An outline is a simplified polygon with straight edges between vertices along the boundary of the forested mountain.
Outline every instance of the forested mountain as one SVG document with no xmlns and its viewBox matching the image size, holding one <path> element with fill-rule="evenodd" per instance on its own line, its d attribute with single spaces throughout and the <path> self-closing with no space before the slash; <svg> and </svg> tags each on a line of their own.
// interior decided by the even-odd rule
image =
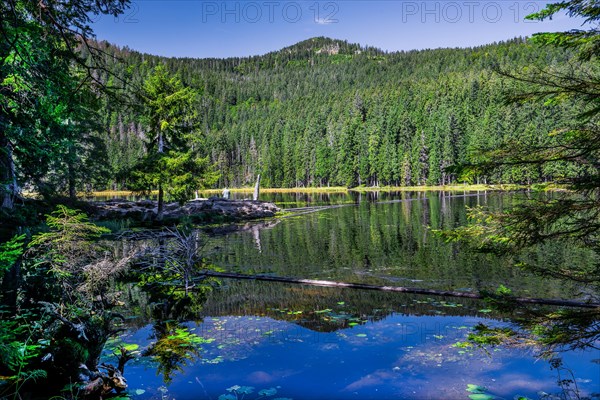
<svg viewBox="0 0 600 400">
<path fill-rule="evenodd" d="M 132 99 L 156 64 L 163 64 L 186 85 L 197 90 L 196 106 L 204 151 L 220 173 L 219 187 L 249 185 L 261 174 L 264 186 L 282 187 L 309 186 L 403 185 L 448 184 L 458 179 L 447 167 L 477 160 L 477 150 L 513 141 L 529 143 L 550 143 L 554 138 L 549 134 L 559 121 L 568 121 L 576 105 L 516 103 L 507 99 L 521 84 L 494 71 L 518 72 L 524 69 L 564 65 L 570 53 L 556 48 L 536 46 L 521 38 L 476 48 L 427 50 L 389 53 L 373 48 L 321 37 L 307 40 L 275 52 L 253 57 L 218 59 L 166 58 L 141 53 L 102 42 L 96 44 L 105 52 L 107 64 L 115 74 L 98 77 Z M 100 111 L 103 129 L 101 135 L 107 146 L 111 178 L 96 186 L 109 185 L 115 188 L 129 188 L 131 172 L 145 151 L 145 129 L 134 101 L 124 103 L 106 100 Z M 559 165 L 543 167 L 505 167 L 488 176 L 470 176 L 472 182 L 503 183 L 554 180 L 572 172 Z"/>
</svg>

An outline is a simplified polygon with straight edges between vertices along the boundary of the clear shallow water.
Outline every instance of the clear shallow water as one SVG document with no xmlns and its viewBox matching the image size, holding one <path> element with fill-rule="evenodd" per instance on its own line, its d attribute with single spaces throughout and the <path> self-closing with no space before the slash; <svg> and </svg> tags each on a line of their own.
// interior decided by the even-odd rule
<svg viewBox="0 0 600 400">
<path fill-rule="evenodd" d="M 483 349 L 458 346 L 479 322 L 494 326 L 509 326 L 515 314 L 495 314 L 482 301 L 300 286 L 276 283 L 222 280 L 220 287 L 204 295 L 197 295 L 184 314 L 170 313 L 157 319 L 155 299 L 138 290 L 130 289 L 129 306 L 138 313 L 121 342 L 137 345 L 142 356 L 128 364 L 125 373 L 133 397 L 143 399 L 220 399 L 280 398 L 307 399 L 468 399 L 467 384 L 486 386 L 487 394 L 508 400 L 518 395 L 536 399 L 544 397 L 539 393 L 564 394 L 556 380 L 574 377 L 581 397 L 600 392 L 600 351 L 562 352 L 564 368 L 552 369 L 548 361 L 538 358 L 539 348 L 496 346 Z M 469 253 L 456 244 L 445 244 L 431 234 L 429 229 L 455 226 L 465 222 L 464 205 L 490 204 L 496 208 L 513 200 L 505 196 L 442 197 L 434 193 L 413 198 L 390 194 L 384 204 L 361 200 L 358 204 L 318 211 L 268 224 L 246 224 L 231 233 L 210 236 L 206 259 L 225 270 L 392 285 L 475 291 L 506 285 L 520 295 L 566 298 L 575 296 L 578 289 L 529 275 L 511 267 L 514 260 Z M 571 249 L 542 249 L 533 255 L 544 262 L 589 261 L 584 255 L 573 254 Z M 105 358 L 111 359 L 110 345 Z"/>
<path fill-rule="evenodd" d="M 257 391 L 275 388 L 279 397 L 299 399 L 422 399 L 467 399 L 467 384 L 485 385 L 489 394 L 510 400 L 517 394 L 537 400 L 540 391 L 561 394 L 557 385 L 558 371 L 551 369 L 547 361 L 537 359 L 535 349 L 527 348 L 490 347 L 484 349 L 456 347 L 455 343 L 464 341 L 473 326 L 480 322 L 493 326 L 505 326 L 509 321 L 478 306 L 485 306 L 480 302 L 460 302 L 422 297 L 371 294 L 366 292 L 293 287 L 287 285 L 270 287 L 271 297 L 264 300 L 262 313 L 256 311 L 259 305 L 251 291 L 260 283 L 232 283 L 213 299 L 208 299 L 205 310 L 199 313 L 196 320 L 171 324 L 169 332 L 174 336 L 177 329 L 183 329 L 204 339 L 197 354 L 179 360 L 182 371 L 174 371 L 169 375 L 172 381 L 164 385 L 164 370 L 157 376 L 158 363 L 143 358 L 128 365 L 126 375 L 132 392 L 139 389 L 146 391 L 136 398 L 158 398 L 164 394 L 177 399 L 216 399 L 234 385 L 255 387 L 255 393 L 244 398 L 259 398 Z M 564 353 L 563 360 L 576 378 L 581 395 L 589 395 L 598 389 L 599 365 L 593 361 L 600 356 L 597 351 Z M 123 342 L 140 344 L 142 350 L 165 338 L 164 326 L 155 322 L 133 331 L 123 337 Z M 377 302 L 382 308 L 370 308 L 371 314 L 366 314 L 368 302 Z M 245 303 L 249 313 L 240 311 Z"/>
<path fill-rule="evenodd" d="M 189 328 L 206 338 L 214 338 L 215 342 L 203 346 L 200 358 L 189 362 L 167 387 L 169 394 L 178 399 L 216 398 L 235 385 L 252 386 L 259 390 L 278 387 L 277 395 L 298 399 L 314 399 L 467 398 L 467 383 L 484 385 L 492 395 L 510 399 L 516 394 L 537 398 L 540 391 L 555 392 L 557 375 L 545 361 L 538 361 L 528 352 L 501 348 L 488 356 L 477 350 L 464 352 L 451 346 L 476 319 L 467 320 L 456 317 L 415 317 L 399 315 L 391 315 L 384 320 L 334 332 L 320 333 L 293 324 L 264 317 L 223 317 L 211 318 L 200 324 L 188 324 Z M 598 368 L 590 362 L 591 353 L 569 354 L 564 361 L 579 380 L 580 392 L 590 394 L 597 389 Z M 161 384 L 153 367 L 131 364 L 127 369 L 127 378 L 131 388 L 146 390 L 145 395 L 138 398 L 156 398 Z M 150 326 L 139 330 L 131 339 L 144 341 L 153 332 Z"/>
</svg>

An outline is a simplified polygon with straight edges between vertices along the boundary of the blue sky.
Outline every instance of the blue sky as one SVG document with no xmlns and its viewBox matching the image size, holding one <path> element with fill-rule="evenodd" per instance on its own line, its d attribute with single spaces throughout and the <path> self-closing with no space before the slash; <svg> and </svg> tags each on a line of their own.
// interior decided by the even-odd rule
<svg viewBox="0 0 600 400">
<path fill-rule="evenodd" d="M 519 1 L 515 0 L 479 1 L 430 0 L 426 1 L 394 0 L 381 1 L 347 0 L 325 1 L 250 0 L 228 1 L 193 0 L 132 0 L 132 7 L 117 19 L 105 16 L 97 17 L 93 27 L 98 38 L 140 51 L 165 56 L 210 57 L 246 56 L 267 53 L 315 36 L 325 36 L 377 47 L 390 51 L 445 47 L 469 47 L 508 39 L 518 36 L 527 36 L 540 31 L 554 31 L 578 28 L 581 23 L 566 16 L 558 16 L 551 21 L 539 22 L 525 22 L 524 16 L 543 7 L 547 1 Z"/>
</svg>

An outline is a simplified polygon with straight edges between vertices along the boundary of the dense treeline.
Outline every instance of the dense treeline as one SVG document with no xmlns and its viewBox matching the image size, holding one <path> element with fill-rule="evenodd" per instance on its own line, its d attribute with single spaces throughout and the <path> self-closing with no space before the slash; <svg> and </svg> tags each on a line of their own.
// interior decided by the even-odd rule
<svg viewBox="0 0 600 400">
<path fill-rule="evenodd" d="M 111 85 L 133 94 L 156 65 L 161 64 L 199 94 L 196 103 L 205 152 L 220 173 L 219 186 L 238 186 L 251 184 L 260 173 L 265 186 L 281 186 L 432 185 L 456 182 L 458 178 L 448 166 L 477 161 L 478 151 L 514 141 L 538 144 L 553 141 L 549 134 L 559 121 L 569 120 L 574 105 L 519 104 L 507 101 L 506 93 L 517 92 L 521 83 L 503 77 L 496 70 L 512 72 L 564 63 L 569 59 L 569 53 L 559 49 L 535 46 L 521 39 L 469 49 L 443 49 L 391 53 L 325 38 L 314 38 L 263 56 L 219 59 L 161 58 L 102 43 L 98 45 L 113 58 L 107 60 L 116 76 L 103 78 Z M 104 140 L 107 146 L 112 173 L 109 181 L 114 188 L 130 188 L 131 171 L 144 152 L 145 129 L 135 108 L 107 101 L 102 108 Z M 489 174 L 460 178 L 481 183 L 526 183 L 554 180 L 577 172 L 557 165 L 543 167 L 505 167 Z"/>
</svg>

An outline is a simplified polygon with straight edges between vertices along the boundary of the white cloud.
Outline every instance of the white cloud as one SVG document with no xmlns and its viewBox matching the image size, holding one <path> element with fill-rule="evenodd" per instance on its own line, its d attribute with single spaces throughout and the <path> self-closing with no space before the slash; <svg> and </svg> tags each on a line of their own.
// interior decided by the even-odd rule
<svg viewBox="0 0 600 400">
<path fill-rule="evenodd" d="M 331 24 L 335 22 L 336 21 L 328 18 L 315 18 L 315 23 L 321 25 L 327 25 Z"/>
</svg>

